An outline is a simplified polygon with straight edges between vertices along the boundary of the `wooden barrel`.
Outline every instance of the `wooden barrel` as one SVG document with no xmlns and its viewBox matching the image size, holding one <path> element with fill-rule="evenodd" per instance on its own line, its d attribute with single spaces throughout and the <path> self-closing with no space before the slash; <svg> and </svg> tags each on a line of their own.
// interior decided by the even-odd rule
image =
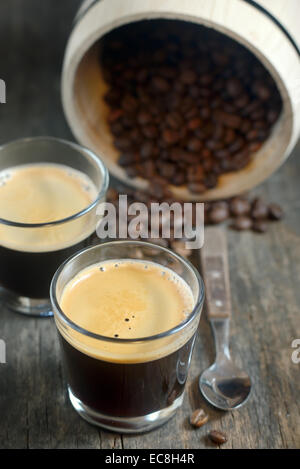
<svg viewBox="0 0 300 469">
<path fill-rule="evenodd" d="M 98 41 L 106 34 L 119 26 L 147 19 L 173 19 L 193 22 L 215 29 L 229 36 L 250 50 L 263 64 L 275 80 L 283 102 L 283 110 L 268 139 L 259 151 L 254 154 L 250 164 L 242 170 L 222 175 L 216 188 L 209 190 L 197 197 L 185 188 L 173 188 L 177 196 L 185 200 L 211 200 L 228 197 L 248 190 L 263 181 L 283 163 L 296 143 L 300 129 L 300 62 L 299 57 L 300 35 L 299 21 L 300 15 L 300 2 L 296 0 L 200 0 L 183 1 L 179 0 L 86 0 L 82 5 L 75 20 L 74 27 L 69 39 L 65 54 L 62 78 L 62 98 L 64 111 L 69 124 L 76 138 L 101 156 L 112 175 L 123 182 L 135 187 L 146 189 L 148 182 L 142 178 L 129 179 L 123 169 L 117 163 L 119 154 L 113 145 L 107 122 L 108 109 L 102 98 L 108 86 L 104 82 L 98 56 Z"/>
</svg>

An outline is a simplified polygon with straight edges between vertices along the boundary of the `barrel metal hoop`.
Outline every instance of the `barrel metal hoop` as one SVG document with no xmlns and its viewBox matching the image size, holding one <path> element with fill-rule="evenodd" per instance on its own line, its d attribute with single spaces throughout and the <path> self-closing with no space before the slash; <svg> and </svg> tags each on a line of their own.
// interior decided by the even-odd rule
<svg viewBox="0 0 300 469">
<path fill-rule="evenodd" d="M 285 35 L 291 43 L 299 56 L 300 56 L 300 50 L 294 40 L 285 27 L 281 24 L 279 20 L 275 17 L 267 10 L 255 1 L 253 0 L 242 0 L 246 3 L 247 3 L 255 8 L 264 14 L 274 22 L 277 26 Z"/>
<path fill-rule="evenodd" d="M 300 57 L 300 50 L 296 43 L 292 37 L 287 30 L 280 21 L 267 10 L 255 1 L 253 0 L 241 0 L 255 8 L 272 20 L 275 25 L 281 30 L 290 42 L 296 51 Z M 103 0 L 90 0 L 90 2 L 86 1 L 87 5 L 84 9 L 84 3 L 82 6 L 79 10 L 74 20 L 74 25 L 84 17 L 85 15 L 94 5 Z"/>
</svg>

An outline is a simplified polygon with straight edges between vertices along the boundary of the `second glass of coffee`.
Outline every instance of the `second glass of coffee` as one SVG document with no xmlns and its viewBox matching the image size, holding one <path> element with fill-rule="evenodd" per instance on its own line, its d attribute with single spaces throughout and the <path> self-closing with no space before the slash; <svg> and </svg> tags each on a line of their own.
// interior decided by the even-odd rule
<svg viewBox="0 0 300 469">
<path fill-rule="evenodd" d="M 52 312 L 49 296 L 49 290 L 52 277 L 59 265 L 69 256 L 89 244 L 96 227 L 96 207 L 105 197 L 108 185 L 108 172 L 99 158 L 90 151 L 74 143 L 49 137 L 39 137 L 19 140 L 0 147 L 0 295 L 9 308 L 28 315 L 41 316 L 51 316 Z"/>
</svg>

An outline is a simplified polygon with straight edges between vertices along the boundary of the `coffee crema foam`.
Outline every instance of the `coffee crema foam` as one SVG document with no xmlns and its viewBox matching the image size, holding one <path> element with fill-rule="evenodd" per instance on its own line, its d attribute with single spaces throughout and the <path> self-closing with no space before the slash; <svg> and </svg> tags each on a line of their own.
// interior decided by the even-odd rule
<svg viewBox="0 0 300 469">
<path fill-rule="evenodd" d="M 78 326 L 90 332 L 107 337 L 125 339 L 137 339 L 152 336 L 168 331 L 183 322 L 193 310 L 195 302 L 191 289 L 181 277 L 169 269 L 153 262 L 138 260 L 115 260 L 93 265 L 83 270 L 72 279 L 65 287 L 59 301 L 60 306 L 65 315 Z M 186 343 L 192 334 L 190 330 L 152 341 L 141 343 L 122 344 L 118 342 L 109 342 L 93 339 L 69 328 L 67 334 L 58 326 L 60 331 L 67 341 L 82 352 L 99 359 L 118 362 L 138 362 L 149 361 L 167 355 Z"/>
<path fill-rule="evenodd" d="M 28 224 L 39 223 L 46 223 L 64 219 L 77 213 L 89 206 L 96 199 L 97 191 L 95 185 L 85 174 L 70 167 L 64 165 L 48 163 L 34 163 L 8 168 L 0 172 L 0 218 L 15 222 Z M 73 221 L 54 226 L 37 228 L 19 228 L 0 224 L 0 245 L 23 251 L 43 251 L 60 249 L 80 241 L 89 235 L 85 227 L 87 218 L 83 217 Z"/>
</svg>

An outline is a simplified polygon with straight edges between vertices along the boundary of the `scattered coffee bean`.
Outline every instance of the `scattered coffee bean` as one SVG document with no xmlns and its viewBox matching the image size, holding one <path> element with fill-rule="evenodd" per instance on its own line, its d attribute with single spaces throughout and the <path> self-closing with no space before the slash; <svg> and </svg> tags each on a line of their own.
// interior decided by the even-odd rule
<svg viewBox="0 0 300 469">
<path fill-rule="evenodd" d="M 190 424 L 195 427 L 198 428 L 199 428 L 208 422 L 208 416 L 203 409 L 198 409 L 194 411 L 190 417 Z"/>
<path fill-rule="evenodd" d="M 216 444 L 221 445 L 227 442 L 227 437 L 223 432 L 215 430 L 211 430 L 209 434 L 209 437 L 212 442 Z"/>
<path fill-rule="evenodd" d="M 252 225 L 252 221 L 250 217 L 242 216 L 240 216 L 235 219 L 233 224 L 232 226 L 235 230 L 242 231 L 251 229 Z"/>
<path fill-rule="evenodd" d="M 218 224 L 226 220 L 229 216 L 229 212 L 228 207 L 217 206 L 212 208 L 210 213 L 209 216 L 209 222 L 213 224 Z"/>
<path fill-rule="evenodd" d="M 249 201 L 245 198 L 239 197 L 235 197 L 231 200 L 230 205 L 230 210 L 233 216 L 241 216 L 249 214 L 251 209 L 251 205 Z"/>
<path fill-rule="evenodd" d="M 277 204 L 270 204 L 268 208 L 269 210 L 269 218 L 272 220 L 281 220 L 283 217 L 283 211 L 281 207 Z"/>
<path fill-rule="evenodd" d="M 264 219 L 268 217 L 268 212 L 269 212 L 267 204 L 264 203 L 260 198 L 256 198 L 253 202 L 252 205 L 251 214 L 252 218 L 257 219 Z"/>
<path fill-rule="evenodd" d="M 265 233 L 267 231 L 268 227 L 266 221 L 262 220 L 255 220 L 252 227 L 253 231 L 260 233 Z"/>
</svg>

